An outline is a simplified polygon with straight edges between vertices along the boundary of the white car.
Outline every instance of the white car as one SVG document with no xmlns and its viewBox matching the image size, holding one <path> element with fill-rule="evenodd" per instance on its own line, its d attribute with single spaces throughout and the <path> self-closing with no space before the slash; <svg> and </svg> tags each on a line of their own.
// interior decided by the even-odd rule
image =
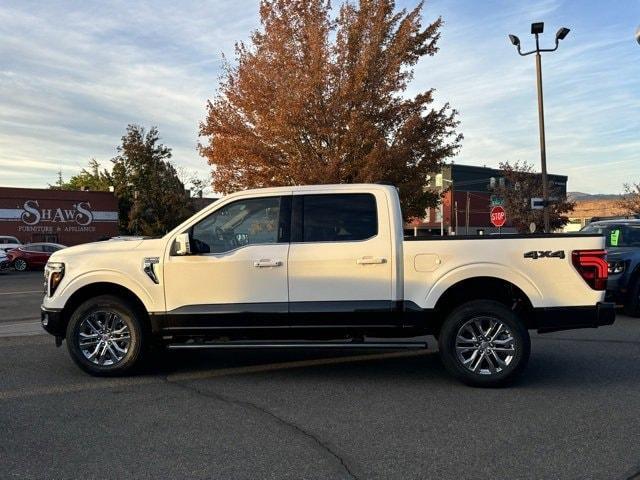
<svg viewBox="0 0 640 480">
<path fill-rule="evenodd" d="M 16 237 L 12 236 L 0 236 L 0 250 L 6 252 L 19 247 L 23 245 Z"/>
<path fill-rule="evenodd" d="M 0 271 L 6 270 L 7 268 L 8 270 L 11 265 L 11 261 L 8 259 L 7 255 L 4 251 L 4 250 L 0 249 Z"/>
<path fill-rule="evenodd" d="M 117 375 L 133 370 L 153 342 L 171 349 L 208 348 L 416 348 L 417 343 L 397 339 L 434 334 L 439 340 L 439 352 L 448 371 L 468 384 L 484 386 L 502 385 L 515 377 L 526 366 L 530 350 L 529 328 L 542 332 L 613 324 L 615 305 L 603 302 L 608 272 L 602 235 L 567 234 L 412 238 L 403 240 L 403 222 L 397 190 L 389 185 L 360 184 L 270 188 L 237 192 L 215 202 L 161 238 L 87 244 L 54 252 L 45 270 L 46 293 L 42 307 L 42 324 L 60 345 L 65 337 L 72 359 L 83 369 L 95 375 Z"/>
</svg>

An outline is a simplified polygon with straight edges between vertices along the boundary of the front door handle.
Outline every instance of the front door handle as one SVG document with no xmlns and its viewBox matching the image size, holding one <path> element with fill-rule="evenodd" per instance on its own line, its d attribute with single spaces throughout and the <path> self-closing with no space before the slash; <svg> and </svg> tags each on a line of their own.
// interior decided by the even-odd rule
<svg viewBox="0 0 640 480">
<path fill-rule="evenodd" d="M 356 263 L 360 265 L 377 264 L 382 264 L 386 263 L 386 258 L 378 257 L 365 256 L 358 259 L 357 259 Z"/>
<path fill-rule="evenodd" d="M 262 259 L 254 261 L 253 266 L 257 268 L 273 267 L 277 267 L 282 265 L 282 262 L 278 260 L 268 259 Z"/>
</svg>

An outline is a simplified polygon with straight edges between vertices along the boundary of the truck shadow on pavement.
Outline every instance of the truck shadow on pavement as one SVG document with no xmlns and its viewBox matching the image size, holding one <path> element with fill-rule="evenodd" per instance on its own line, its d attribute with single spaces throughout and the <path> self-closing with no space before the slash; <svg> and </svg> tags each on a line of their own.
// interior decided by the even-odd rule
<svg viewBox="0 0 640 480">
<path fill-rule="evenodd" d="M 305 351 L 274 351 L 244 350 L 240 352 L 203 350 L 178 352 L 168 351 L 156 354 L 154 358 L 140 373 L 150 375 L 162 375 L 172 378 L 193 379 L 264 373 L 286 375 L 316 380 L 321 380 L 327 377 L 354 382 L 387 381 L 455 385 L 459 384 L 445 370 L 436 352 L 432 350 L 401 352 L 391 352 L 369 351 L 365 352 L 313 350 Z M 521 388 L 560 387 L 564 388 L 605 387 L 610 388 L 613 384 L 639 387 L 640 373 L 636 367 L 639 346 L 632 342 L 616 348 L 602 344 L 556 340 L 549 341 L 538 341 L 532 352 L 529 364 L 523 373 L 509 388 Z"/>
</svg>

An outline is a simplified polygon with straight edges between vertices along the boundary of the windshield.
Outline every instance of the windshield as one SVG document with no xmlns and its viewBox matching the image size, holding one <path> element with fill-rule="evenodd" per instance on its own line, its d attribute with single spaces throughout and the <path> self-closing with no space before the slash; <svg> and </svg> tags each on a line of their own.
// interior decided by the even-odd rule
<svg viewBox="0 0 640 480">
<path fill-rule="evenodd" d="M 606 247 L 640 247 L 640 225 L 627 225 L 605 224 L 591 224 L 582 229 L 580 233 L 591 234 L 601 234 L 606 236 Z"/>
<path fill-rule="evenodd" d="M 2 236 L 4 237 L 0 237 L 0 244 L 20 244 L 19 240 L 15 237 L 7 236 Z"/>
</svg>

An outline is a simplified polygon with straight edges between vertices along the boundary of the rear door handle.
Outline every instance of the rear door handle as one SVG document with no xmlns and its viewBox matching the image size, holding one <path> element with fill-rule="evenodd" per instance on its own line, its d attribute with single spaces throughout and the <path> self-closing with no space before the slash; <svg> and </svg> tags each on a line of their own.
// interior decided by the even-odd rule
<svg viewBox="0 0 640 480">
<path fill-rule="evenodd" d="M 360 265 L 375 264 L 382 264 L 386 263 L 386 258 L 365 256 L 358 259 L 357 259 L 356 263 Z"/>
<path fill-rule="evenodd" d="M 262 259 L 254 261 L 253 266 L 257 268 L 273 267 L 277 267 L 282 265 L 282 262 L 278 260 L 268 259 Z"/>
</svg>

